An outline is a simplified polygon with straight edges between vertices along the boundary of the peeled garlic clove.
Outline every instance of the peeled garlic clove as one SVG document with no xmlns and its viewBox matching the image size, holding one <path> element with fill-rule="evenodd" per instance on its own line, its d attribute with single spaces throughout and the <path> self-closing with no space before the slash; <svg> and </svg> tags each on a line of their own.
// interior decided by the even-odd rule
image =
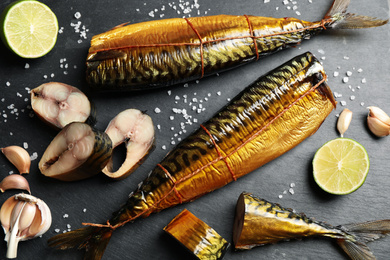
<svg viewBox="0 0 390 260">
<path fill-rule="evenodd" d="M 38 165 L 41 172 L 45 176 L 65 181 L 74 181 L 84 179 L 92 176 L 100 172 L 106 165 L 112 153 L 112 141 L 106 133 L 97 130 L 85 123 L 77 122 L 73 122 L 63 128 L 52 141 L 46 149 Z"/>
<path fill-rule="evenodd" d="M 380 108 L 371 106 L 372 107 L 368 107 L 369 111 L 368 117 L 367 118 L 367 122 L 368 126 L 372 133 L 379 137 L 381 137 L 386 136 L 390 134 L 390 117 L 381 109 Z"/>
<path fill-rule="evenodd" d="M 351 122 L 352 118 L 352 111 L 346 108 L 341 112 L 341 113 L 338 119 L 337 126 L 337 128 L 341 136 L 342 137 L 347 130 Z"/>
<path fill-rule="evenodd" d="M 117 171 L 113 171 L 113 158 L 111 157 L 105 168 L 101 171 L 111 178 L 120 180 L 125 178 L 133 172 L 139 166 L 140 166 L 154 148 L 154 126 L 151 118 L 140 110 L 134 109 L 127 109 L 116 116 L 109 124 L 105 131 L 112 141 L 114 148 L 125 142 L 126 148 L 126 156 L 125 160 Z"/>
<path fill-rule="evenodd" d="M 0 210 L 0 220 L 5 233 L 5 241 L 7 241 L 7 258 L 16 258 L 17 254 L 17 249 L 19 241 L 22 241 L 34 238 L 40 236 L 48 230 L 51 225 L 52 219 L 50 210 L 46 203 L 36 197 L 26 194 L 21 193 L 13 196 L 4 202 Z"/>
<path fill-rule="evenodd" d="M 55 82 L 51 82 L 40 85 L 31 91 L 31 106 L 34 111 L 43 121 L 56 128 L 61 129 L 71 122 L 85 122 L 92 125 L 96 122 L 96 112 L 94 107 L 85 94 L 77 88 L 63 83 Z"/>
<path fill-rule="evenodd" d="M 16 189 L 25 190 L 29 192 L 31 195 L 31 193 L 28 181 L 21 175 L 17 174 L 13 174 L 5 177 L 0 183 L 0 191 L 3 192 L 10 189 Z"/>
<path fill-rule="evenodd" d="M 20 174 L 26 173 L 28 174 L 30 170 L 31 162 L 30 156 L 28 152 L 23 148 L 19 146 L 13 145 L 14 146 L 9 146 L 1 149 L 2 152 L 7 158 L 18 170 Z"/>
</svg>

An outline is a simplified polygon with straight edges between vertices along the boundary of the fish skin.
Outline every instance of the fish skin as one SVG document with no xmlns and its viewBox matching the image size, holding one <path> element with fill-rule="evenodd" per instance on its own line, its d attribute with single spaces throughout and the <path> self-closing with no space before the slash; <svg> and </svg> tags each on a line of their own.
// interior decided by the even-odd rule
<svg viewBox="0 0 390 260">
<path fill-rule="evenodd" d="M 247 249 L 267 244 L 273 244 L 277 242 L 306 237 L 322 235 L 337 238 L 342 238 L 348 235 L 341 230 L 324 223 L 316 221 L 304 215 L 293 212 L 293 210 L 284 208 L 278 204 L 272 203 L 260 198 L 258 198 L 249 193 L 243 192 L 238 199 L 235 220 L 235 227 L 233 230 L 233 237 L 235 248 L 240 250 Z M 246 219 L 239 224 L 241 218 Z"/>
<path fill-rule="evenodd" d="M 326 82 L 326 75 L 320 62 L 310 53 L 305 53 L 289 61 L 255 81 L 191 135 L 179 143 L 152 171 L 149 175 L 129 197 L 127 201 L 113 216 L 105 225 L 93 224 L 89 227 L 83 228 L 53 237 L 49 241 L 49 245 L 63 249 L 79 246 L 78 242 L 85 240 L 80 247 L 86 248 L 86 259 L 100 259 L 111 235 L 114 230 L 140 217 L 144 218 L 151 214 L 182 203 L 192 201 L 201 196 L 223 186 L 261 166 L 291 149 L 315 132 L 330 113 L 335 108 L 336 104 L 331 91 Z"/>
<path fill-rule="evenodd" d="M 165 232 L 174 238 L 179 242 L 199 260 L 221 260 L 230 246 L 230 244 L 213 229 L 186 209 L 184 209 L 181 213 L 176 216 L 164 229 Z"/>
<path fill-rule="evenodd" d="M 305 21 L 291 17 L 285 18 L 276 18 L 245 15 L 241 16 L 223 15 L 183 18 L 174 18 L 131 24 L 123 24 L 103 33 L 93 36 L 86 62 L 87 67 L 86 78 L 93 91 L 134 91 L 173 85 L 194 80 L 246 64 L 290 47 L 300 44 L 304 39 L 308 39 L 324 30 L 336 28 L 345 29 L 354 29 L 381 26 L 389 21 L 369 17 L 346 13 L 350 0 L 335 0 L 330 9 L 322 20 L 314 22 Z"/>
<path fill-rule="evenodd" d="M 308 38 L 323 29 L 319 22 L 311 23 L 292 18 L 282 19 L 264 17 L 246 16 L 219 15 L 206 17 L 176 18 L 161 20 L 157 22 L 153 21 L 119 27 L 107 32 L 93 37 L 87 60 L 87 80 L 93 89 L 100 90 L 110 88 L 121 90 L 143 90 L 145 86 L 152 87 L 168 86 L 202 78 L 255 60 L 261 56 L 266 56 L 277 51 L 300 43 L 304 38 Z M 293 32 L 280 35 L 266 36 L 288 31 Z M 301 30 L 313 26 L 318 28 Z"/>
<path fill-rule="evenodd" d="M 303 213 L 296 213 L 291 209 L 284 208 L 278 204 L 272 203 L 244 191 L 239 197 L 237 201 L 233 232 L 233 242 L 236 250 L 244 250 L 259 246 L 276 243 L 282 241 L 287 241 L 291 239 L 299 239 L 317 236 L 328 237 L 336 240 L 337 243 L 352 260 L 376 260 L 374 254 L 366 244 L 382 237 L 390 233 L 390 219 L 379 220 L 335 226 L 309 218 Z"/>
</svg>

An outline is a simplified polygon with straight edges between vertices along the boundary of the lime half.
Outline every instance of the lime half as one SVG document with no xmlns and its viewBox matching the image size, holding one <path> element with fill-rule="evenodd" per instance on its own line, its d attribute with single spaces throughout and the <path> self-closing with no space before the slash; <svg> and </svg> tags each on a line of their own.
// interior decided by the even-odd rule
<svg viewBox="0 0 390 260">
<path fill-rule="evenodd" d="M 369 160 L 368 155 L 364 147 L 359 143 L 354 140 L 346 138 L 338 138 L 325 143 L 316 153 L 313 160 L 313 169 L 314 179 L 319 186 L 328 193 L 339 195 L 343 195 L 351 193 L 357 190 L 364 182 L 367 176 L 369 169 Z"/>
<path fill-rule="evenodd" d="M 48 53 L 54 46 L 56 42 L 58 33 L 58 22 L 56 17 L 49 7 L 44 4 L 34 0 L 21 0 L 12 3 L 5 8 L 0 17 L 0 29 L 1 37 L 6 46 L 19 56 L 25 58 L 36 58 L 41 57 Z"/>
</svg>

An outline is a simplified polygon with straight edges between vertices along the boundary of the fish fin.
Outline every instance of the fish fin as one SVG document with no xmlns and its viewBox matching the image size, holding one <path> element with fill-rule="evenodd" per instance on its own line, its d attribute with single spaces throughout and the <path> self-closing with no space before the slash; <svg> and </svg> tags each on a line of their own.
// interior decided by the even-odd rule
<svg viewBox="0 0 390 260">
<path fill-rule="evenodd" d="M 390 220 L 379 220 L 377 221 L 372 221 L 354 224 L 350 224 L 344 225 L 341 227 L 344 229 L 355 236 L 361 241 L 366 242 L 370 242 L 385 236 L 386 235 L 390 234 Z"/>
<path fill-rule="evenodd" d="M 371 221 L 360 223 L 356 223 L 339 226 L 337 227 L 347 234 L 345 238 L 337 239 L 337 242 L 344 251 L 354 260 L 372 260 L 376 259 L 372 252 L 365 243 L 373 241 L 382 237 L 390 233 L 390 220 L 380 220 L 376 221 Z"/>
<path fill-rule="evenodd" d="M 63 250 L 77 247 L 79 249 L 85 249 L 86 251 L 84 258 L 85 260 L 94 259 L 101 259 L 105 250 L 105 249 L 109 242 L 112 234 L 113 229 L 106 227 L 102 227 L 88 226 L 82 228 L 64 233 L 51 237 L 48 241 L 48 246 Z"/>
<path fill-rule="evenodd" d="M 349 257 L 353 260 L 375 260 L 376 258 L 373 254 L 372 252 L 366 244 L 361 242 L 354 241 L 343 239 L 338 239 L 337 242 L 339 245 Z"/>
<path fill-rule="evenodd" d="M 349 29 L 354 29 L 376 27 L 381 26 L 387 23 L 390 20 L 384 20 L 372 17 L 352 14 L 346 12 L 347 8 L 350 3 L 350 0 L 334 0 L 334 1 L 331 7 L 324 17 L 325 25 L 326 28 Z"/>
<path fill-rule="evenodd" d="M 96 52 L 89 55 L 88 54 L 87 61 L 88 62 L 101 61 L 109 59 L 122 58 L 126 58 L 127 54 L 123 52 L 118 50 L 100 50 Z"/>
</svg>

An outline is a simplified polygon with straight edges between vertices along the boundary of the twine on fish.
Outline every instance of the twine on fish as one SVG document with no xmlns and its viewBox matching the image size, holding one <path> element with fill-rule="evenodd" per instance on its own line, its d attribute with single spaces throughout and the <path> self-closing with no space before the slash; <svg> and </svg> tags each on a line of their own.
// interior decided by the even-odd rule
<svg viewBox="0 0 390 260">
<path fill-rule="evenodd" d="M 204 77 L 204 61 L 203 44 L 203 40 L 199 32 L 198 31 L 189 20 L 190 19 L 184 18 L 185 20 L 195 33 L 199 39 L 200 43 L 200 47 L 201 65 L 201 75 L 200 79 Z"/>
<path fill-rule="evenodd" d="M 178 191 L 177 192 L 176 186 L 176 182 L 173 178 L 172 176 L 167 169 L 160 164 L 157 164 L 157 166 L 161 168 L 167 175 L 169 178 L 173 183 L 173 188 L 172 188 L 174 191 L 176 195 L 179 199 L 180 204 L 182 204 L 183 200 L 182 202 L 182 197 Z"/>
<path fill-rule="evenodd" d="M 203 124 L 200 124 L 200 127 L 208 134 L 210 138 L 213 143 L 218 155 L 218 158 L 223 160 L 225 163 L 228 169 L 231 174 L 234 181 L 238 180 L 234 173 L 227 161 L 227 157 L 226 156 L 222 156 L 221 152 L 220 154 L 220 149 L 211 133 L 208 130 Z"/>
<path fill-rule="evenodd" d="M 256 61 L 259 60 L 259 53 L 257 44 L 253 29 L 252 23 L 250 21 L 248 16 L 246 15 L 243 16 L 245 17 L 248 24 L 249 30 L 250 35 L 253 41 L 256 54 Z"/>
<path fill-rule="evenodd" d="M 110 229 L 114 230 L 120 226 L 116 225 L 112 226 L 109 221 L 110 220 L 107 220 L 106 224 L 102 224 L 90 223 L 82 223 L 82 225 L 89 226 L 97 227 L 106 228 L 110 228 Z"/>
</svg>

